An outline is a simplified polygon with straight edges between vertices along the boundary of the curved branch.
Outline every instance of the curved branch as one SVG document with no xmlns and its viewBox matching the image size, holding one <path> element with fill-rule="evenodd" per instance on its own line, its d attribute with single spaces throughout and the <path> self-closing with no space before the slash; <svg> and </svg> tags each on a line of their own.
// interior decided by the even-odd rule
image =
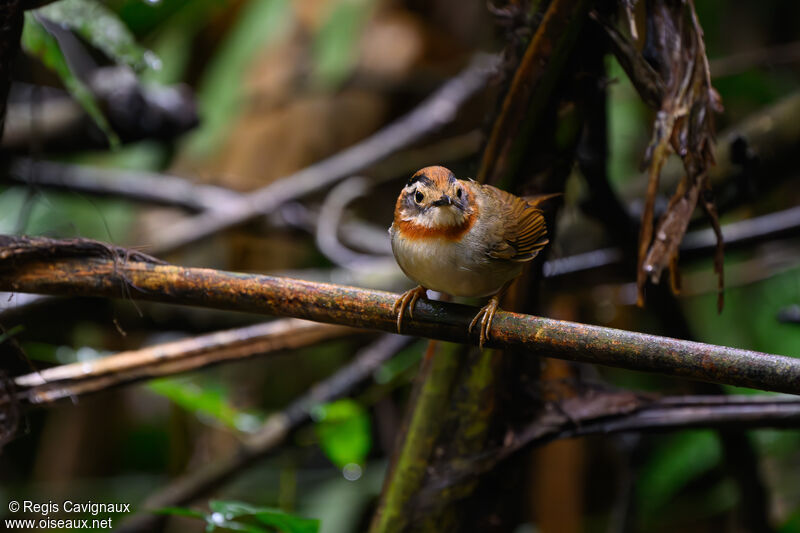
<svg viewBox="0 0 800 533">
<path fill-rule="evenodd" d="M 586 436 L 628 432 L 660 432 L 696 428 L 732 429 L 759 428 L 783 428 L 796 427 L 800 421 L 800 401 L 793 397 L 741 395 L 671 396 L 661 398 L 629 391 L 604 391 L 590 390 L 578 396 L 547 404 L 546 408 L 523 428 L 507 435 L 503 444 L 471 458 L 463 458 L 461 464 L 447 464 L 431 472 L 430 482 L 416 495 L 420 502 L 433 498 L 441 491 L 463 480 L 491 470 L 499 463 L 520 451 L 543 445 L 556 440 Z"/>
<path fill-rule="evenodd" d="M 67 252 L 65 242 L 41 238 L 1 237 L 0 244 L 14 250 L 31 250 L 5 256 L 0 252 L 0 290 L 51 294 L 108 297 L 130 297 L 138 299 L 293 317 L 391 332 L 396 332 L 396 317 L 392 309 L 398 294 L 285 278 L 156 264 L 140 257 L 118 255 L 109 257 L 108 248 L 82 246 L 92 252 L 81 258 Z M 491 327 L 489 347 L 523 350 L 535 355 L 599 364 L 725 384 L 796 394 L 800 394 L 800 359 L 514 313 L 499 311 Z M 404 320 L 406 334 L 477 345 L 477 337 L 468 333 L 468 325 L 477 311 L 476 307 L 426 300 L 416 304 L 413 319 Z M 60 250 L 59 254 L 47 253 L 51 250 Z"/>
<path fill-rule="evenodd" d="M 184 474 L 149 496 L 141 507 L 147 509 L 154 509 L 188 503 L 227 481 L 254 462 L 279 446 L 292 431 L 307 421 L 314 406 L 331 401 L 347 394 L 358 385 L 370 378 L 378 368 L 410 343 L 414 339 L 395 335 L 385 335 L 360 351 L 353 360 L 324 380 L 319 382 L 284 409 L 269 416 L 259 431 L 245 439 L 242 444 L 234 453 L 204 464 Z M 137 514 L 123 521 L 114 531 L 128 533 L 153 530 L 161 517 L 149 514 Z"/>
<path fill-rule="evenodd" d="M 195 183 L 181 177 L 145 171 L 84 166 L 50 161 L 38 161 L 26 158 L 15 158 L 10 163 L 7 171 L 0 178 L 5 183 L 51 188 L 56 190 L 75 191 L 99 196 L 118 197 L 161 205 L 178 207 L 197 212 L 213 208 L 221 202 L 226 202 L 239 197 L 239 193 L 222 187 Z"/>
<path fill-rule="evenodd" d="M 484 86 L 498 62 L 497 56 L 478 55 L 462 73 L 442 86 L 412 111 L 365 140 L 324 160 L 237 199 L 219 204 L 217 208 L 186 219 L 165 230 L 151 248 L 154 254 L 161 255 L 195 242 L 218 232 L 268 213 L 287 201 L 312 192 L 321 190 L 352 174 L 417 141 L 425 135 L 435 131 L 453 120 L 459 107 Z"/>
<path fill-rule="evenodd" d="M 326 340 L 352 334 L 358 331 L 351 328 L 293 319 L 283 319 L 230 330 L 222 331 L 118 353 L 91 361 L 61 365 L 14 378 L 15 400 L 36 405 L 51 403 L 64 398 L 72 398 L 137 381 L 200 369 L 212 365 L 311 345 Z M 12 398 L 0 397 L 0 409 Z"/>
</svg>

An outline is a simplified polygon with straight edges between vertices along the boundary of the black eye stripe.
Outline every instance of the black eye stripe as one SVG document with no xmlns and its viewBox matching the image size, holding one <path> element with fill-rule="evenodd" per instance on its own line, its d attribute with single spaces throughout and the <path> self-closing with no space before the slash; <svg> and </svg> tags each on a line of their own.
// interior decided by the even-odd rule
<svg viewBox="0 0 800 533">
<path fill-rule="evenodd" d="M 406 185 L 407 187 L 419 182 L 425 185 L 431 186 L 433 182 L 427 175 L 423 174 L 416 174 L 411 177 L 408 181 Z"/>
</svg>

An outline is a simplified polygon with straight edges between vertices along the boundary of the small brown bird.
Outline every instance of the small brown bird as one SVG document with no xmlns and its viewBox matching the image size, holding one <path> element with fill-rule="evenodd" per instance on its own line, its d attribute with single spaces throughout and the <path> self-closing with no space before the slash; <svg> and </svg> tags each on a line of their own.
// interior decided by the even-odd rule
<svg viewBox="0 0 800 533">
<path fill-rule="evenodd" d="M 480 347 L 488 340 L 490 327 L 503 292 L 547 243 L 545 222 L 542 211 L 535 206 L 550 195 L 533 200 L 518 197 L 489 185 L 482 185 L 471 180 L 458 180 L 449 169 L 439 166 L 430 166 L 417 171 L 409 180 L 397 200 L 393 223 L 389 231 L 394 255 L 403 272 L 420 285 L 404 293 L 395 303 L 394 310 L 397 314 L 397 328 L 400 333 L 405 308 L 411 317 L 416 302 L 429 289 L 462 297 L 478 297 L 491 296 L 490 300 L 473 319 L 469 327 L 470 333 L 480 319 Z"/>
</svg>

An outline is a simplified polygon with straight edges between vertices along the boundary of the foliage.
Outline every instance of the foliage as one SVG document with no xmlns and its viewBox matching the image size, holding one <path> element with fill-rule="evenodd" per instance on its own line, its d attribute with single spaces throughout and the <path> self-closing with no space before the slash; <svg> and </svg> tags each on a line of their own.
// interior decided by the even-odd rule
<svg viewBox="0 0 800 533">
<path fill-rule="evenodd" d="M 117 63 L 127 65 L 137 70 L 160 68 L 160 61 L 153 53 L 140 46 L 126 26 L 113 11 L 97 0 L 61 0 L 37 10 L 37 17 L 46 19 L 74 31 L 95 47 Z"/>
<path fill-rule="evenodd" d="M 182 508 L 165 508 L 158 511 L 160 513 L 200 519 L 206 522 L 206 532 L 212 532 L 219 529 L 235 531 L 244 531 L 248 533 L 317 533 L 319 529 L 319 520 L 304 519 L 273 508 L 254 506 L 243 502 L 210 500 L 208 513 Z"/>
<path fill-rule="evenodd" d="M 209 384 L 201 385 L 185 379 L 171 379 L 165 378 L 152 381 L 148 383 L 148 388 L 157 393 L 168 398 L 177 405 L 204 418 L 210 419 L 236 431 L 249 432 L 256 430 L 260 425 L 261 416 L 250 413 L 244 413 L 236 409 L 229 404 L 227 391 L 219 384 L 213 385 Z"/>
<path fill-rule="evenodd" d="M 198 90 L 198 97 L 201 114 L 204 118 L 202 127 L 193 135 L 189 148 L 195 155 L 207 154 L 217 146 L 226 133 L 232 119 L 239 115 L 245 101 L 245 96 L 241 83 L 230 83 L 232 79 L 241 80 L 254 58 L 278 41 L 291 25 L 291 14 L 288 0 L 255 0 L 246 4 L 238 15 L 237 20 L 223 44 L 211 60 Z"/>
<path fill-rule="evenodd" d="M 264 184 L 264 170 L 308 166 L 407 110 L 458 69 L 474 51 L 524 46 L 541 18 L 517 11 L 519 2 L 463 4 L 444 2 L 237 0 L 62 0 L 25 15 L 23 49 L 53 73 L 115 147 L 121 143 L 66 41 L 85 47 L 90 61 L 130 66 L 144 86 L 180 84 L 196 96 L 202 122 L 184 141 L 148 139 L 112 152 L 48 152 L 33 146 L 17 155 L 103 166 L 111 176 L 122 169 L 145 169 L 240 191 Z M 660 76 L 665 97 L 645 105 L 620 62 L 606 49 L 604 76 L 565 56 L 567 74 L 599 77 L 587 85 L 607 90 L 607 177 L 628 215 L 653 226 L 649 239 L 641 239 L 640 281 L 676 267 L 681 237 L 705 223 L 694 209 L 697 202 L 716 218 L 706 183 L 717 91 L 727 109 L 714 117 L 722 132 L 800 88 L 795 59 L 769 53 L 767 47 L 795 41 L 799 8 L 794 3 L 654 2 L 647 5 L 682 7 L 658 16 L 674 33 L 660 43 L 680 43 L 670 50 L 646 39 L 642 19 L 647 3 L 624 1 L 626 7 L 638 4 L 639 40 L 618 20 L 611 21 L 642 61 Z M 90 500 L 106 494 L 120 501 L 140 502 L 172 477 L 216 461 L 254 436 L 269 413 L 280 411 L 348 360 L 361 340 L 350 339 L 203 371 L 186 379 L 163 379 L 26 415 L 24 434 L 4 450 L 3 496 L 40 490 L 45 496 L 67 484 Z M 180 507 L 163 511 L 203 521 L 209 530 L 345 533 L 363 529 L 380 488 L 394 439 L 425 347 L 418 342 L 382 365 L 354 397 L 314 406 L 312 427 L 301 428 L 278 450 L 223 487 L 207 513 Z M 654 305 L 643 311 L 632 308 L 634 264 L 586 270 L 579 278 L 544 280 L 543 316 L 566 315 L 572 320 L 789 355 L 799 355 L 800 327 L 777 319 L 781 309 L 800 302 L 797 241 L 771 237 L 726 254 L 726 309 L 717 315 L 713 271 L 722 261 L 681 256 L 682 290 L 668 317 Z M 712 531 L 732 522 L 743 502 L 716 432 L 692 430 L 651 438 L 608 437 L 603 443 L 639 443 L 616 453 L 636 467 L 632 502 L 591 477 L 597 467 L 592 463 L 570 490 L 596 520 L 609 522 L 628 511 L 640 529 L 657 532 L 686 528 Z M 30 323 L 0 330 L 0 349 L 17 341 L 36 367 L 64 364 L 156 342 L 163 333 L 189 335 L 245 324 L 254 318 L 132 303 L 123 293 L 118 304 L 70 301 L 30 313 Z M 81 236 L 145 247 L 183 213 L 125 200 L 14 185 L 0 190 L 0 232 Z M 308 236 L 329 190 L 272 212 L 265 223 L 234 229 L 169 260 L 176 263 L 360 282 L 358 273 L 332 265 Z M 474 176 L 478 165 L 474 152 L 443 161 L 437 142 L 481 128 L 489 136 L 495 97 L 513 77 L 516 58 L 511 54 L 490 93 L 474 100 L 446 130 L 364 174 L 367 179 L 393 179 L 347 206 L 340 238 L 359 249 L 363 226 L 384 237 L 398 188 L 415 160 L 451 165 L 459 176 Z M 800 533 L 800 498 L 796 478 L 800 432 L 780 428 L 749 433 L 776 532 Z M 734 164 L 736 175 L 715 191 L 723 224 L 798 204 L 793 156 L 774 168 Z M 570 163 L 569 185 L 548 253 L 551 259 L 610 246 L 634 246 L 603 226 L 605 213 L 584 210 L 591 183 Z M 693 384 L 656 375 L 600 368 L 592 378 L 613 386 L 665 394 L 697 394 Z M 374 33 L 385 31 L 407 62 L 395 81 L 364 69 L 360 58 Z M 564 91 L 556 73 L 541 99 L 541 120 L 583 126 L 584 113 L 571 91 Z M 532 413 L 549 391 L 514 374 L 496 388 Z M 483 412 L 489 403 L 475 400 L 491 393 L 465 379 L 485 368 L 474 364 L 452 385 L 464 403 Z M 552 161 L 523 168 L 512 177 L 535 192 Z M 261 94 L 274 64 L 290 73 L 275 100 Z M 727 74 L 715 70 L 715 62 L 738 57 L 743 51 L 763 59 Z M 663 182 L 645 197 L 642 184 L 683 175 L 683 185 L 664 196 Z M 531 487 L 549 477 L 528 468 L 518 475 Z M 546 509 L 559 493 L 555 487 L 531 498 Z M 546 151 L 546 126 L 525 132 Z M 498 417 L 490 421 L 501 429 L 528 421 Z M 487 450 L 467 452 L 466 470 Z M 321 517 L 321 523 L 277 510 Z M 501 356 L 488 354 L 483 362 L 494 365 Z M 22 75 L 41 75 L 24 63 Z M 241 498 L 264 503 L 263 507 L 234 501 Z M 708 49 L 710 77 L 706 76 L 704 46 Z M 526 135 L 512 135 L 514 142 L 530 143 Z M 597 28 L 589 19 L 579 35 Z M 531 11 L 554 2 L 530 2 Z M 429 432 L 427 426 L 418 436 L 425 446 Z"/>
<path fill-rule="evenodd" d="M 348 399 L 343 399 L 331 403 L 315 406 L 312 410 L 312 417 L 315 422 L 315 427 L 322 449 L 333 464 L 340 468 L 346 468 L 350 465 L 363 465 L 371 447 L 371 425 L 368 413 L 358 402 Z"/>
<path fill-rule="evenodd" d="M 25 13 L 25 23 L 22 38 L 22 45 L 28 54 L 36 57 L 46 66 L 58 75 L 71 95 L 76 99 L 107 137 L 112 147 L 119 147 L 119 138 L 112 129 L 91 91 L 87 86 L 72 70 L 57 40 L 46 27 L 50 22 L 35 13 Z"/>
<path fill-rule="evenodd" d="M 313 44 L 314 74 L 318 84 L 324 88 L 334 88 L 341 84 L 352 69 L 355 63 L 357 50 L 356 46 L 363 26 L 370 12 L 374 0 L 341 0 L 333 3 L 326 21 L 315 36 Z"/>
</svg>

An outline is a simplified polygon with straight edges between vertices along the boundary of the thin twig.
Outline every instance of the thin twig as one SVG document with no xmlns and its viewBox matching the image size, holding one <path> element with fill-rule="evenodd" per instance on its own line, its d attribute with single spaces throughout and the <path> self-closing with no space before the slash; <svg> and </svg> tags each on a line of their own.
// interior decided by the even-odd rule
<svg viewBox="0 0 800 533">
<path fill-rule="evenodd" d="M 800 61 L 800 41 L 791 43 L 755 49 L 710 60 L 709 65 L 712 76 L 717 78 L 735 75 L 754 68 L 761 68 L 794 63 Z"/>
<path fill-rule="evenodd" d="M 800 206 L 731 223 L 721 226 L 727 249 L 734 250 L 757 244 L 762 244 L 771 240 L 782 239 L 800 234 Z M 544 276 L 550 278 L 561 277 L 619 264 L 623 261 L 623 251 L 617 248 L 610 247 L 547 261 L 542 268 Z M 708 255 L 716 251 L 716 239 L 712 228 L 688 232 L 682 241 L 680 250 L 682 259 L 689 259 Z"/>
<path fill-rule="evenodd" d="M 0 243 L 18 250 L 29 244 L 36 251 L 12 254 L 9 259 L 0 258 L 0 290 L 23 292 L 109 297 L 130 297 L 138 299 L 293 317 L 390 332 L 396 332 L 396 316 L 393 310 L 398 294 L 276 277 L 156 264 L 132 259 L 125 261 L 97 256 L 78 259 L 48 239 L 28 239 L 20 237 L 2 237 Z M 587 362 L 706 381 L 796 394 L 800 393 L 800 359 L 532 316 L 500 311 L 494 318 L 487 347 L 521 349 L 529 353 L 568 360 Z M 413 316 L 404 321 L 404 329 L 408 334 L 477 345 L 478 338 L 468 332 L 468 326 L 478 310 L 474 307 L 421 299 L 415 307 Z M 62 250 L 61 254 L 42 255 L 52 249 Z"/>
<path fill-rule="evenodd" d="M 180 208 L 194 213 L 216 208 L 219 204 L 241 199 L 246 194 L 216 185 L 207 185 L 177 176 L 155 172 L 77 165 L 51 161 L 39 161 L 22 157 L 12 159 L 7 169 L 0 174 L 0 180 L 13 184 L 78 192 L 95 196 L 120 198 L 128 200 Z M 459 160 L 476 152 L 481 142 L 481 134 L 475 130 L 418 147 L 396 153 L 370 168 L 369 176 L 377 184 L 426 166 L 433 160 L 443 162 Z"/>
<path fill-rule="evenodd" d="M 360 264 L 368 267 L 376 260 L 383 261 L 387 256 L 378 256 L 359 253 L 349 249 L 340 242 L 338 235 L 342 222 L 344 211 L 351 202 L 365 194 L 369 189 L 367 179 L 360 177 L 352 177 L 342 182 L 333 188 L 326 197 L 320 209 L 315 232 L 317 247 L 329 260 L 340 266 L 350 268 L 357 268 Z M 388 235 L 384 235 L 385 240 L 388 241 Z"/>
<path fill-rule="evenodd" d="M 478 55 L 464 71 L 455 78 L 447 82 L 412 111 L 365 140 L 322 161 L 235 200 L 219 204 L 216 209 L 186 219 L 163 231 L 149 248 L 152 253 L 159 255 L 172 251 L 249 220 L 268 213 L 287 201 L 327 188 L 334 183 L 355 173 L 437 130 L 454 119 L 460 106 L 484 86 L 498 62 L 497 56 Z"/>
<path fill-rule="evenodd" d="M 284 350 L 308 346 L 326 340 L 356 333 L 358 330 L 295 319 L 283 319 L 260 324 L 203 335 L 119 353 L 91 361 L 58 366 L 14 378 L 16 401 L 37 405 L 48 404 L 64 398 L 76 398 L 83 395 L 145 379 L 149 379 L 186 372 L 225 362 L 236 361 L 253 356 L 271 354 Z M 0 398 L 0 410 L 11 398 Z"/>
<path fill-rule="evenodd" d="M 188 503 L 219 486 L 261 457 L 267 455 L 283 442 L 289 433 L 307 421 L 313 407 L 346 395 L 361 383 L 369 379 L 378 368 L 410 343 L 413 338 L 394 335 L 385 335 L 358 353 L 352 361 L 326 379 L 314 385 L 311 389 L 280 412 L 270 415 L 259 432 L 247 438 L 237 450 L 226 457 L 204 465 L 173 481 L 148 497 L 141 507 L 149 510 Z M 117 526 L 115 531 L 129 533 L 141 531 L 152 531 L 160 517 L 147 514 L 139 514 Z"/>
</svg>

